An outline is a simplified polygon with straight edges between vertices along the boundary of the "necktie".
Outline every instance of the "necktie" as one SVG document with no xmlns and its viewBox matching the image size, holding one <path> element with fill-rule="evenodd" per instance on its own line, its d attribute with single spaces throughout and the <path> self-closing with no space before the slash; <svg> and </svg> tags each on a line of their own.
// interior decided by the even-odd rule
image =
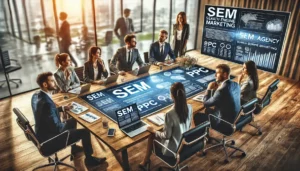
<svg viewBox="0 0 300 171">
<path fill-rule="evenodd" d="M 163 56 L 163 45 L 161 45 L 161 48 L 160 55 Z"/>
<path fill-rule="evenodd" d="M 128 61 L 127 61 L 129 65 L 131 62 L 131 51 L 128 51 Z"/>
</svg>

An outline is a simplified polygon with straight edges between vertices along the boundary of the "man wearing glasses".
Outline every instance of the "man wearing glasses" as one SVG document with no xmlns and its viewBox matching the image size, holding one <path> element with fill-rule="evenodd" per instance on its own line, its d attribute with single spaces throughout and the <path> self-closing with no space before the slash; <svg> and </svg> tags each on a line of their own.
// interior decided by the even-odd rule
<svg viewBox="0 0 300 171">
<path fill-rule="evenodd" d="M 129 34 L 125 36 L 124 40 L 126 44 L 124 47 L 118 49 L 117 51 L 113 57 L 110 63 L 110 70 L 116 74 L 124 75 L 126 73 L 124 72 L 132 71 L 132 68 L 135 62 L 137 62 L 140 68 L 144 64 L 139 53 L 138 49 L 134 48 L 136 47 L 136 36 L 132 34 Z"/>
</svg>

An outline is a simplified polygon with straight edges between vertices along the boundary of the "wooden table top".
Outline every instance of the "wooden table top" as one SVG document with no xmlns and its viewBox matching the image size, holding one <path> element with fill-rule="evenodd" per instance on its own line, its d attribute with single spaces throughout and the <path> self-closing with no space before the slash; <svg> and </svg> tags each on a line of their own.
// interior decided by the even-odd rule
<svg viewBox="0 0 300 171">
<path fill-rule="evenodd" d="M 86 102 L 74 94 L 66 93 L 59 93 L 52 96 L 53 100 L 57 106 L 66 105 L 69 103 L 74 102 L 78 103 L 88 108 L 88 111 L 82 113 L 77 115 L 69 111 L 68 114 L 79 122 L 82 126 L 86 128 L 93 134 L 102 141 L 109 147 L 117 152 L 127 148 L 145 139 L 151 134 L 147 131 L 132 138 L 129 137 L 120 130 L 117 123 L 116 123 L 111 120 L 105 115 L 94 108 Z M 107 87 L 102 85 L 92 85 L 90 91 L 84 94 L 87 94 L 101 90 L 118 84 L 124 84 L 122 83 L 127 82 L 143 77 L 148 76 L 148 74 L 145 74 L 138 76 L 133 75 L 128 73 L 127 72 L 125 76 L 119 76 L 119 77 L 116 83 L 111 84 Z M 90 112 L 95 114 L 101 117 L 100 119 L 92 123 L 89 123 L 78 117 L 86 112 Z M 193 106 L 193 113 L 197 112 L 204 108 L 203 103 L 192 100 L 192 96 L 186 101 Z M 108 124 L 110 128 L 116 128 L 115 136 L 111 137 L 107 137 L 107 129 L 103 128 L 102 121 L 104 118 L 108 120 Z M 142 119 L 142 120 L 152 126 L 157 130 L 163 129 L 163 126 L 157 126 L 147 120 L 148 116 Z M 149 72 L 150 75 L 155 73 L 160 72 L 159 66 L 152 65 Z M 167 70 L 175 67 L 179 65 L 174 65 L 170 66 L 164 66 L 162 70 Z M 165 113 L 171 108 L 169 107 L 156 112 L 157 113 L 161 113 L 161 112 Z M 124 78 L 124 82 L 120 81 Z M 68 97 L 67 99 L 64 97 Z"/>
</svg>

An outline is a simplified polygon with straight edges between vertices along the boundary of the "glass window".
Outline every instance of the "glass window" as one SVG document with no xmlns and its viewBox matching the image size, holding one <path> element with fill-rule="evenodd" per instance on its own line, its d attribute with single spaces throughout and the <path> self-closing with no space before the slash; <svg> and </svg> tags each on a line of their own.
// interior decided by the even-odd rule
<svg viewBox="0 0 300 171">
<path fill-rule="evenodd" d="M 134 32 L 139 32 L 143 31 L 141 29 L 141 19 L 142 21 L 141 10 L 142 10 L 141 3 L 142 0 L 123 0 L 123 10 L 127 8 L 131 10 L 130 16 L 128 17 L 132 18 L 134 27 Z"/>
<path fill-rule="evenodd" d="M 172 25 L 176 23 L 176 18 L 178 13 L 183 11 L 184 13 L 185 8 L 184 10 L 185 4 L 185 0 L 173 0 L 172 3 L 173 1 L 172 8 L 172 17 L 171 22 L 172 20 Z"/>
<path fill-rule="evenodd" d="M 4 5 L 4 1 L 1 1 L 0 4 L 0 10 L 1 8 L 0 13 L 0 33 L 4 33 L 7 32 L 6 15 L 5 17 L 6 13 L 6 10 Z"/>
<path fill-rule="evenodd" d="M 169 20 L 170 18 L 170 0 L 165 0 L 167 1 L 156 1 L 156 9 L 155 18 L 155 30 L 154 37 L 157 37 L 159 33 L 159 30 L 164 29 L 168 31 L 170 30 Z M 170 35 L 172 35 L 171 33 Z"/>
<path fill-rule="evenodd" d="M 11 23 L 12 21 L 11 20 L 11 16 L 9 12 L 9 10 L 8 1 L 1 1 L 1 2 L 4 6 L 3 11 L 4 9 L 5 14 L 8 27 L 8 32 L 11 33 L 12 33 Z"/>
<path fill-rule="evenodd" d="M 187 45 L 187 50 L 190 50 L 195 49 L 195 44 L 197 28 L 197 23 L 198 17 L 197 19 L 198 11 L 198 1 L 191 0 L 187 0 L 187 9 L 186 13 L 187 17 L 187 22 L 189 23 L 190 27 L 190 32 L 189 39 Z"/>
<path fill-rule="evenodd" d="M 10 0 L 9 2 L 10 8 L 11 6 L 11 11 L 13 22 L 13 30 L 16 37 L 20 37 L 18 29 L 18 22 L 17 18 L 16 11 L 14 4 L 14 2 L 13 2 L 14 0 Z"/>
<path fill-rule="evenodd" d="M 139 50 L 141 54 L 140 54 L 142 57 L 143 59 L 143 52 L 148 52 L 150 47 L 151 42 L 152 44 L 153 28 L 153 8 L 154 0 L 146 0 L 148 1 L 143 1 L 143 19 L 142 32 L 138 33 L 137 34 L 137 47 Z M 154 35 L 154 40 L 156 40 L 157 36 Z"/>
<path fill-rule="evenodd" d="M 22 35 L 22 39 L 28 42 L 30 42 L 30 41 L 27 28 L 26 20 L 26 16 L 25 14 L 23 2 L 19 0 L 17 0 L 16 3 L 17 13 L 19 17 L 20 27 Z"/>
</svg>

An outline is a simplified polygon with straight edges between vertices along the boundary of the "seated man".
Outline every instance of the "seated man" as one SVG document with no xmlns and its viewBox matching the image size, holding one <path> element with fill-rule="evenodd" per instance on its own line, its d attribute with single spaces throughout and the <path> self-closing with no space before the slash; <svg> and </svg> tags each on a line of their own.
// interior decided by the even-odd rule
<svg viewBox="0 0 300 171">
<path fill-rule="evenodd" d="M 140 56 L 138 49 L 134 48 L 136 47 L 136 36 L 132 34 L 129 34 L 125 36 L 124 40 L 126 44 L 124 47 L 119 48 L 113 57 L 110 63 L 110 67 L 111 71 L 117 74 L 117 73 L 124 76 L 125 72 L 132 71 L 133 64 L 136 62 L 138 63 L 139 67 L 142 67 L 144 63 L 143 62 Z"/>
<path fill-rule="evenodd" d="M 85 165 L 90 166 L 98 165 L 104 162 L 107 158 L 97 158 L 92 156 L 93 152 L 90 134 L 88 130 L 84 129 L 76 129 L 76 122 L 73 118 L 68 120 L 64 124 L 60 119 L 59 112 L 65 111 L 71 109 L 72 107 L 70 104 L 66 106 L 62 106 L 56 109 L 56 106 L 52 100 L 52 92 L 57 89 L 53 75 L 54 74 L 50 72 L 39 74 L 37 78 L 37 82 L 41 89 L 40 93 L 38 94 L 38 98 L 35 115 L 35 129 L 36 135 L 39 141 L 43 142 L 69 129 L 69 135 L 68 144 L 72 144 L 77 141 L 82 139 L 83 149 L 86 157 L 85 160 Z M 79 152 L 82 149 L 78 146 L 72 145 L 72 154 Z"/>
<path fill-rule="evenodd" d="M 214 110 L 210 109 L 206 109 L 206 114 L 200 113 L 194 115 L 194 121 L 196 126 L 208 120 L 208 114 L 212 114 L 225 120 L 231 123 L 233 123 L 237 116 L 241 107 L 240 102 L 240 92 L 241 92 L 239 84 L 230 80 L 230 69 L 228 65 L 224 64 L 217 65 L 215 77 L 216 77 L 216 82 L 212 82 L 208 85 L 206 93 L 204 97 L 204 104 L 206 108 L 213 107 L 214 105 Z M 211 124 L 218 124 L 218 121 L 216 121 Z"/>
<path fill-rule="evenodd" d="M 167 56 L 168 54 L 172 60 L 173 61 L 169 61 L 169 63 L 175 61 L 175 56 L 173 51 L 171 48 L 170 44 L 164 41 L 167 39 L 168 33 L 166 30 L 161 30 L 160 29 L 159 40 L 151 44 L 150 49 L 150 53 L 149 51 L 150 57 L 150 62 L 151 62 L 157 65 L 161 65 L 164 63 Z"/>
</svg>

